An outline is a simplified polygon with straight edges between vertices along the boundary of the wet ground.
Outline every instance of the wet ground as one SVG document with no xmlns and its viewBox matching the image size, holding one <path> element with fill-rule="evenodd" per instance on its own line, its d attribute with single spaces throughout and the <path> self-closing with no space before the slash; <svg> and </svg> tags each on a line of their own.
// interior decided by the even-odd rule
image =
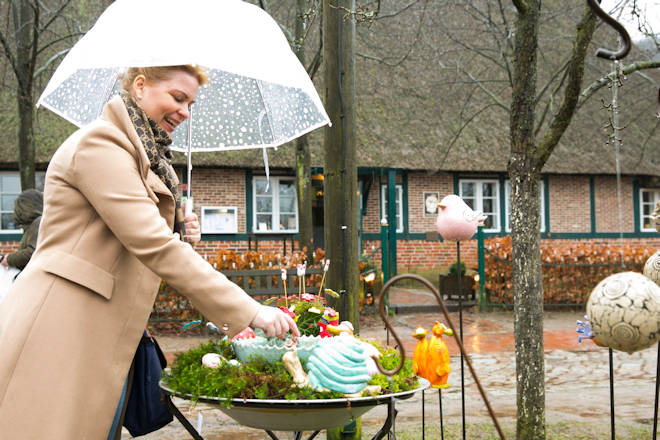
<svg viewBox="0 0 660 440">
<path fill-rule="evenodd" d="M 609 372 L 608 351 L 588 341 L 578 345 L 574 322 L 582 317 L 580 312 L 545 312 L 544 318 L 545 379 L 546 383 L 546 418 L 549 423 L 574 423 L 594 426 L 593 435 L 580 438 L 609 438 L 610 414 Z M 463 310 L 463 341 L 478 377 L 500 422 L 511 425 L 516 417 L 516 382 L 512 312 L 476 313 L 473 309 Z M 656 347 L 629 355 L 614 351 L 615 412 L 618 426 L 633 424 L 646 428 L 652 426 L 654 413 L 654 392 L 658 351 Z M 176 400 L 176 404 L 195 427 L 201 418 L 202 434 L 205 439 L 270 439 L 264 431 L 242 427 L 218 410 L 202 404 L 192 408 L 188 401 Z M 439 423 L 439 397 L 436 389 L 417 394 L 409 400 L 397 402 L 397 429 L 422 432 L 422 397 L 424 401 L 424 421 L 426 425 Z M 442 391 L 443 422 L 447 424 L 461 423 L 461 367 L 459 351 L 451 337 L 447 339 L 451 357 L 450 388 Z M 416 341 L 411 335 L 419 324 L 429 330 L 436 320 L 446 322 L 441 313 L 398 314 L 390 320 L 410 357 Z M 490 423 L 487 410 L 468 368 L 464 365 L 466 424 Z M 196 346 L 209 338 L 161 336 L 157 340 L 170 359 L 177 352 Z M 360 336 L 387 342 L 388 336 L 380 318 L 375 315 L 365 315 L 361 321 Z M 362 438 L 370 438 L 386 418 L 386 408 L 380 405 L 362 417 L 367 434 Z M 397 291 L 391 290 L 390 302 L 432 303 L 429 293 L 415 290 Z M 170 440 L 192 438 L 176 420 L 163 429 L 143 438 Z M 459 326 L 459 312 L 452 312 L 449 317 L 455 326 Z M 282 439 L 294 438 L 291 433 L 275 433 Z M 125 429 L 121 438 L 131 438 Z"/>
</svg>

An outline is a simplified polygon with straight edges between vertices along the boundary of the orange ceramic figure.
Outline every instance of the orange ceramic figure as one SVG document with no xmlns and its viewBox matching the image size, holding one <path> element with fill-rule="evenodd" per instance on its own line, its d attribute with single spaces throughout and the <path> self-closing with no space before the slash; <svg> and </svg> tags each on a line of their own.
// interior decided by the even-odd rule
<svg viewBox="0 0 660 440">
<path fill-rule="evenodd" d="M 424 329 L 419 325 L 415 332 L 412 336 L 416 338 L 418 342 L 415 347 L 413 357 L 413 370 L 414 374 L 420 377 L 426 378 L 426 372 L 424 368 L 426 359 L 426 355 L 428 348 L 428 341 L 426 338 L 428 331 Z"/>
<path fill-rule="evenodd" d="M 437 321 L 432 329 L 433 335 L 429 341 L 427 361 L 427 367 L 430 372 L 430 377 L 428 379 L 433 387 L 438 388 L 445 388 L 448 386 L 447 381 L 450 370 L 450 358 L 447 346 L 442 337 L 443 333 L 453 337 L 453 331 Z"/>
<path fill-rule="evenodd" d="M 453 331 L 437 321 L 432 329 L 433 335 L 428 342 L 425 337 L 427 333 L 423 328 L 419 327 L 413 335 L 419 341 L 416 346 L 413 357 L 413 367 L 415 374 L 428 380 L 434 388 L 444 388 L 448 387 L 447 381 L 450 370 L 450 360 L 448 348 L 442 337 L 443 333 L 453 337 Z"/>
</svg>

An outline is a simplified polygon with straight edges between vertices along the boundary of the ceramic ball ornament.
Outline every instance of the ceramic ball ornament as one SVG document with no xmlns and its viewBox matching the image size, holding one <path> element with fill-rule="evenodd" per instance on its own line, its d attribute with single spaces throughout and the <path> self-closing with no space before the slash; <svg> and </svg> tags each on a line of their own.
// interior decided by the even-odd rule
<svg viewBox="0 0 660 440">
<path fill-rule="evenodd" d="M 646 262 L 643 271 L 644 275 L 653 281 L 660 286 L 660 250 L 651 256 Z"/>
<path fill-rule="evenodd" d="M 609 276 L 601 281 L 593 290 L 588 300 L 586 310 L 595 342 L 599 345 L 626 352 L 630 354 L 654 345 L 660 338 L 660 287 L 654 282 L 642 274 L 633 272 L 623 272 Z"/>
</svg>

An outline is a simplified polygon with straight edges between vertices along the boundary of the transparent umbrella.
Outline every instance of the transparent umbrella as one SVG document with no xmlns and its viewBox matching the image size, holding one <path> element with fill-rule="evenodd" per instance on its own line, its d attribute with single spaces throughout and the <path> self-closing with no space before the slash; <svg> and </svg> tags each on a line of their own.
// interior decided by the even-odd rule
<svg viewBox="0 0 660 440">
<path fill-rule="evenodd" d="M 118 0 L 107 8 L 87 34 L 71 49 L 51 78 L 37 104 L 45 107 L 78 126 L 83 126 L 99 116 L 105 103 L 120 91 L 119 79 L 126 68 L 135 67 L 197 64 L 205 67 L 209 74 L 209 83 L 200 89 L 189 119 L 174 132 L 172 150 L 188 152 L 188 175 L 190 184 L 191 152 L 276 147 L 330 122 L 311 80 L 295 55 L 276 21 L 260 8 L 239 0 Z"/>
</svg>

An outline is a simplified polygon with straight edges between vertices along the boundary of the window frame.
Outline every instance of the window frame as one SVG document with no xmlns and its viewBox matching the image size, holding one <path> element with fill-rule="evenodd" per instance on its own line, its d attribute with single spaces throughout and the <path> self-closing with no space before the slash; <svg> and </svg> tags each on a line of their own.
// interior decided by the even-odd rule
<svg viewBox="0 0 660 440">
<path fill-rule="evenodd" d="M 252 232 L 256 234 L 294 234 L 299 232 L 299 218 L 297 197 L 297 193 L 295 185 L 295 177 L 279 176 L 270 176 L 269 178 L 272 195 L 272 204 L 271 219 L 273 230 L 263 231 L 258 229 L 257 216 L 265 214 L 257 212 L 257 181 L 261 180 L 266 181 L 266 176 L 253 176 L 252 181 Z M 295 229 L 280 229 L 280 215 L 282 214 L 279 209 L 280 194 L 279 190 L 281 181 L 291 181 L 293 186 L 294 210 L 292 213 L 286 212 L 285 215 L 293 214 L 295 217 Z"/>
<path fill-rule="evenodd" d="M 11 210 L 3 210 L 0 204 L 0 236 L 4 235 L 19 234 L 23 233 L 23 228 L 13 229 L 2 229 L 2 225 L 1 216 L 8 213 L 12 215 L 12 221 L 14 208 L 12 202 L 12 206 Z M 0 177 L 8 175 L 15 175 L 18 179 L 19 189 L 18 193 L 10 192 L 6 193 L 2 191 L 2 186 L 0 182 L 0 200 L 2 195 L 9 194 L 15 195 L 14 201 L 21 194 L 22 190 L 20 179 L 20 171 L 0 171 Z M 43 192 L 43 188 L 45 180 L 45 171 L 35 171 L 35 188 Z"/>
<path fill-rule="evenodd" d="M 395 205 L 397 206 L 396 213 L 396 223 L 397 221 L 396 233 L 404 233 L 404 229 L 403 202 L 403 185 L 399 183 L 395 183 Z M 381 219 L 388 219 L 387 206 L 387 184 L 381 184 L 381 189 L 380 193 L 381 199 Z"/>
<path fill-rule="evenodd" d="M 504 182 L 505 196 L 505 231 L 509 233 L 511 232 L 510 220 L 511 210 L 510 192 L 511 190 L 510 179 L 506 179 Z M 540 205 L 540 233 L 546 232 L 545 215 L 545 181 L 541 178 L 539 187 L 540 199 L 539 201 Z"/>
<path fill-rule="evenodd" d="M 458 195 L 465 201 L 463 194 L 463 183 L 470 183 L 475 184 L 475 207 L 472 208 L 476 211 L 480 211 L 485 215 L 493 215 L 493 223 L 495 227 L 488 229 L 484 227 L 483 231 L 486 233 L 498 233 L 502 231 L 501 218 L 500 181 L 495 178 L 473 179 L 475 178 L 462 178 L 458 180 Z M 486 183 L 494 184 L 494 213 L 486 213 L 483 209 L 483 203 L 482 184 Z"/>
<path fill-rule="evenodd" d="M 644 219 L 651 216 L 644 216 L 644 206 L 649 204 L 644 203 L 644 193 L 647 192 L 653 194 L 653 200 L 651 204 L 651 213 L 653 213 L 656 205 L 660 200 L 660 188 L 639 188 L 639 226 L 641 232 L 657 232 L 651 221 L 651 228 L 644 228 Z"/>
</svg>

